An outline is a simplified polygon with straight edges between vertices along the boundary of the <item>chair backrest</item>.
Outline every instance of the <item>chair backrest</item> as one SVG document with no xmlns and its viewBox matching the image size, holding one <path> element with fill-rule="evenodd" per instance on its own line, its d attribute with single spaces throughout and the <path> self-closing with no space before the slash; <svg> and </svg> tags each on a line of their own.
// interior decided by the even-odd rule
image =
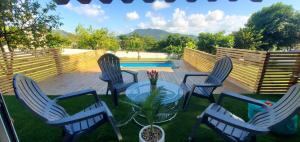
<svg viewBox="0 0 300 142">
<path fill-rule="evenodd" d="M 228 76 L 232 70 L 233 66 L 232 62 L 230 58 L 231 57 L 226 56 L 220 59 L 216 62 L 212 71 L 205 81 L 205 83 L 213 83 L 211 84 L 219 83 L 223 83 L 224 81 Z M 211 94 L 213 92 L 216 87 L 209 87 L 205 88 L 202 88 L 209 94 Z"/>
<path fill-rule="evenodd" d="M 49 99 L 45 94 L 40 88 L 34 80 L 21 74 L 15 74 L 13 78 L 13 86 L 15 94 L 18 100 L 19 100 L 28 108 L 33 112 L 43 119 L 49 121 L 53 120 L 57 120 L 65 117 L 68 115 L 64 109 L 60 106 L 56 104 L 53 100 Z"/>
<path fill-rule="evenodd" d="M 251 123 L 257 125 L 267 127 L 271 127 L 269 128 L 275 127 L 279 124 L 283 123 L 288 120 L 289 120 L 297 114 L 300 110 L 300 84 L 296 84 L 289 88 L 289 89 L 287 93 L 280 99 L 269 108 L 268 111 L 256 114 Z"/>
<path fill-rule="evenodd" d="M 103 76 L 107 76 L 109 80 L 110 80 L 112 84 L 119 83 L 123 83 L 123 79 L 120 66 L 120 59 L 116 56 L 112 54 L 108 53 L 107 53 L 103 55 L 98 59 L 98 64 L 102 72 Z"/>
</svg>

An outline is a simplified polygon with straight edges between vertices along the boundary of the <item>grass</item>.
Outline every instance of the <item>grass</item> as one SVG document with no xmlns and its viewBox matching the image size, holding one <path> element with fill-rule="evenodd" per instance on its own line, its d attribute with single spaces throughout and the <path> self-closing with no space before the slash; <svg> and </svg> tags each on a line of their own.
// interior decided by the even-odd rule
<svg viewBox="0 0 300 142">
<path fill-rule="evenodd" d="M 8 108 L 13 119 L 16 130 L 21 142 L 30 142 L 35 141 L 52 142 L 61 141 L 62 137 L 61 134 L 62 132 L 60 128 L 54 127 L 47 125 L 28 111 L 16 100 L 15 96 L 5 96 L 5 100 L 8 106 Z M 195 117 L 201 113 L 209 104 L 207 100 L 192 97 L 188 110 L 184 112 L 181 109 L 177 116 L 177 117 L 170 121 L 161 125 L 165 131 L 166 135 L 166 141 L 177 142 L 187 141 L 187 137 L 195 121 Z M 106 123 L 90 133 L 86 135 L 81 136 L 78 141 L 92 142 L 97 141 L 103 141 L 108 142 L 117 140 L 110 125 Z M 84 96 L 60 102 L 60 104 L 71 114 L 80 110 L 84 107 L 94 102 L 93 97 L 91 96 Z M 244 119 L 247 120 L 247 104 L 231 99 L 224 99 L 223 106 Z M 220 136 L 209 128 L 203 125 L 201 125 L 197 131 L 195 141 L 224 141 Z M 129 142 L 138 141 L 138 133 L 141 128 L 133 122 L 130 123 L 120 128 L 124 141 Z M 295 135 L 287 136 L 283 136 L 272 134 L 257 137 L 259 142 L 279 141 L 300 142 L 300 130 Z M 123 120 L 127 115 L 130 110 L 129 106 L 122 104 L 117 107 L 113 107 L 112 105 L 110 96 L 101 96 L 101 99 L 105 101 L 112 110 L 117 120 Z M 280 96 L 252 95 L 250 96 L 260 99 L 267 99 L 274 101 L 278 100 Z M 122 99 L 125 96 L 121 96 Z"/>
</svg>

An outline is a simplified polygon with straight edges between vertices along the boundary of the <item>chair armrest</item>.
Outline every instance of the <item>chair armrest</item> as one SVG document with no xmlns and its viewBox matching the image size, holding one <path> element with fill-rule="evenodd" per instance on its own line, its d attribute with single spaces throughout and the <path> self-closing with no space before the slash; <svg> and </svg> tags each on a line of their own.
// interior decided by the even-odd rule
<svg viewBox="0 0 300 142">
<path fill-rule="evenodd" d="M 217 104 L 212 104 L 202 113 L 203 117 L 207 119 L 207 117 L 213 118 L 214 119 L 227 125 L 233 126 L 233 127 L 247 131 L 254 134 L 264 134 L 269 132 L 270 130 L 268 128 L 264 127 L 255 126 L 251 124 L 235 119 L 232 117 L 227 116 L 213 110 L 210 108 L 214 105 L 216 105 Z"/>
<path fill-rule="evenodd" d="M 89 119 L 102 114 L 105 115 L 107 114 L 107 112 L 105 108 L 106 107 L 99 107 L 101 108 L 94 109 L 87 111 L 78 113 L 71 116 L 68 116 L 64 118 L 57 120 L 51 121 L 47 121 L 47 124 L 59 126 L 63 126 L 69 124 L 82 121 L 83 120 Z M 102 104 L 102 101 L 101 102 Z"/>
<path fill-rule="evenodd" d="M 202 72 L 204 73 L 193 73 L 185 74 L 183 81 L 183 83 L 186 83 L 187 78 L 193 76 L 208 76 L 209 74 L 210 73 L 206 73 Z"/>
<path fill-rule="evenodd" d="M 103 81 L 108 82 L 109 80 L 110 79 L 106 76 L 102 74 L 100 74 L 99 76 L 99 80 L 100 79 Z"/>
<path fill-rule="evenodd" d="M 138 72 L 127 70 L 122 70 L 120 71 L 125 72 L 133 75 L 137 75 L 138 73 Z"/>
<path fill-rule="evenodd" d="M 94 96 L 96 100 L 97 101 L 101 100 L 100 99 L 98 95 L 97 94 L 96 90 L 92 89 L 85 89 L 83 90 L 77 91 L 75 92 L 67 93 L 58 97 L 57 97 L 54 99 L 55 101 L 67 99 L 80 96 L 90 94 L 94 95 Z"/>
<path fill-rule="evenodd" d="M 195 85 L 193 86 L 197 87 L 218 87 L 222 86 L 222 83 L 204 83 Z"/>
<path fill-rule="evenodd" d="M 192 88 L 191 92 L 195 92 L 193 91 L 198 87 L 217 87 L 222 86 L 222 83 L 218 83 L 214 84 L 210 83 L 203 83 L 201 84 L 193 85 Z"/>
<path fill-rule="evenodd" d="M 232 98 L 245 102 L 250 103 L 261 106 L 266 108 L 270 107 L 268 105 L 262 102 L 252 98 L 245 96 L 235 93 L 227 91 L 223 91 L 225 92 L 222 92 L 217 102 L 218 106 L 221 103 L 224 97 L 228 97 Z"/>
<path fill-rule="evenodd" d="M 128 73 L 132 75 L 133 75 L 134 81 L 134 82 L 138 82 L 137 76 L 138 74 L 138 72 L 126 70 L 122 70 L 120 71 Z"/>
</svg>

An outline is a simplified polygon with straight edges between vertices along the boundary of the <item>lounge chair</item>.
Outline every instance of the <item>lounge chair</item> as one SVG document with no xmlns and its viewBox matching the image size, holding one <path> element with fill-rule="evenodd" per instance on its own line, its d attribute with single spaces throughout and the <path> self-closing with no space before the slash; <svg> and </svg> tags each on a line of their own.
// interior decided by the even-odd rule
<svg viewBox="0 0 300 142">
<path fill-rule="evenodd" d="M 216 102 L 215 101 L 215 100 L 212 93 L 218 87 L 222 86 L 222 84 L 226 78 L 227 78 L 231 71 L 233 67 L 232 61 L 229 57 L 225 56 L 216 62 L 212 71 L 213 72 L 208 73 L 204 73 L 188 74 L 185 75 L 182 84 L 181 82 L 181 87 L 183 88 L 185 96 L 183 106 L 184 109 L 186 109 L 190 100 L 191 96 L 194 96 L 207 99 L 212 103 Z M 187 81 L 188 77 L 198 77 L 201 76 L 207 76 L 206 80 L 201 84 L 193 84 L 193 82 Z"/>
<path fill-rule="evenodd" d="M 20 74 L 16 74 L 13 78 L 13 86 L 15 94 L 18 100 L 32 112 L 42 119 L 46 123 L 50 125 L 62 127 L 64 136 L 63 141 L 68 142 L 74 141 L 79 135 L 86 133 L 95 128 L 101 125 L 106 122 L 108 122 L 112 125 L 113 129 L 117 136 L 118 140 L 122 140 L 122 137 L 119 131 L 118 127 L 116 127 L 115 121 L 112 114 L 107 106 L 105 102 L 101 101 L 95 90 L 91 89 L 83 90 L 76 92 L 69 93 L 58 97 L 52 100 L 46 96 L 46 95 L 40 88 L 35 81 L 25 76 Z M 62 106 L 59 105 L 55 102 L 62 100 L 69 99 L 69 98 L 81 96 L 88 94 L 92 94 L 95 98 L 95 103 L 91 105 L 83 110 L 73 115 L 69 115 Z"/>
<path fill-rule="evenodd" d="M 126 70 L 121 70 L 120 65 L 120 59 L 116 56 L 112 54 L 108 53 L 106 53 L 98 59 L 98 64 L 102 72 L 102 74 L 100 77 L 100 79 L 108 83 L 107 93 L 108 93 L 108 89 L 112 94 L 112 96 L 114 104 L 116 107 L 118 104 L 118 97 L 119 93 L 124 92 L 129 86 L 138 81 L 137 78 L 137 72 L 130 71 Z M 122 75 L 122 72 L 128 73 L 132 75 L 133 77 L 133 81 L 131 81 L 125 82 Z"/>
<path fill-rule="evenodd" d="M 193 128 L 192 132 L 188 140 L 192 140 L 193 137 L 196 130 L 201 123 L 205 124 L 213 129 L 221 135 L 227 140 L 237 142 L 252 141 L 256 141 L 256 136 L 262 134 L 266 134 L 273 130 L 277 129 L 288 121 L 297 114 L 300 110 L 300 83 L 292 86 L 284 96 L 271 106 L 269 106 L 262 102 L 255 99 L 230 92 L 226 92 L 222 93 L 217 103 L 210 104 L 202 114 L 197 117 L 197 121 Z M 257 113 L 254 117 L 247 122 L 235 115 L 230 112 L 224 108 L 220 104 L 224 97 L 228 97 L 242 101 L 248 103 L 259 105 L 265 108 L 265 111 Z"/>
</svg>

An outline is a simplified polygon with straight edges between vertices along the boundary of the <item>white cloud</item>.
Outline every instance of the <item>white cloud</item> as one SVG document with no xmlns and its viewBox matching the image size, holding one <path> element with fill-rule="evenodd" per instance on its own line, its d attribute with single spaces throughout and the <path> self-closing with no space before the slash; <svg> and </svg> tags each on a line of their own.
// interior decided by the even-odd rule
<svg viewBox="0 0 300 142">
<path fill-rule="evenodd" d="M 126 13 L 126 19 L 131 20 L 135 20 L 139 19 L 139 16 L 137 12 L 135 11 L 131 12 Z"/>
<path fill-rule="evenodd" d="M 220 10 L 215 10 L 213 11 L 209 11 L 206 17 L 206 20 L 211 21 L 217 21 L 222 20 L 222 19 L 224 16 L 224 12 Z"/>
<path fill-rule="evenodd" d="M 171 19 L 169 19 L 165 20 L 164 17 L 155 14 L 155 13 L 151 12 L 147 12 L 145 16 L 150 19 L 148 23 L 143 23 L 141 27 L 141 22 L 138 26 L 139 28 L 143 27 L 144 28 L 153 28 L 166 30 L 170 32 L 189 34 L 193 34 L 196 35 L 201 32 L 218 32 L 223 31 L 226 33 L 231 33 L 232 31 L 236 31 L 240 29 L 238 28 L 244 27 L 244 25 L 247 21 L 249 17 L 250 16 L 238 15 L 226 15 L 222 10 L 218 10 L 210 11 L 206 14 L 202 13 L 191 13 L 189 16 L 184 10 L 177 8 L 176 8 L 173 13 Z"/>
<path fill-rule="evenodd" d="M 151 21 L 150 24 L 150 26 L 153 28 L 161 29 L 159 28 L 166 26 L 167 22 L 162 16 L 154 15 L 152 12 L 148 11 L 145 16 L 151 19 L 149 20 Z"/>
<path fill-rule="evenodd" d="M 81 15 L 89 17 L 93 17 L 93 18 L 97 17 L 99 19 L 96 21 L 103 21 L 103 20 L 108 18 L 105 14 L 105 12 L 101 7 L 100 5 L 91 4 L 87 5 L 74 6 L 70 3 L 68 3 L 68 4 L 64 6 L 71 11 L 72 11 L 80 15 Z"/>
<path fill-rule="evenodd" d="M 138 28 L 143 29 L 145 29 L 147 27 L 145 23 L 142 22 L 138 24 Z"/>
<path fill-rule="evenodd" d="M 172 16 L 172 20 L 170 24 L 169 25 L 169 31 L 174 32 L 176 32 L 183 33 L 187 31 L 189 27 L 189 23 L 187 19 L 186 12 L 182 10 L 181 10 L 178 8 L 176 8 Z"/>
<path fill-rule="evenodd" d="M 153 1 L 152 7 L 154 10 L 158 10 L 168 8 L 170 5 L 164 1 L 160 1 L 158 0 L 154 2 Z"/>
</svg>

